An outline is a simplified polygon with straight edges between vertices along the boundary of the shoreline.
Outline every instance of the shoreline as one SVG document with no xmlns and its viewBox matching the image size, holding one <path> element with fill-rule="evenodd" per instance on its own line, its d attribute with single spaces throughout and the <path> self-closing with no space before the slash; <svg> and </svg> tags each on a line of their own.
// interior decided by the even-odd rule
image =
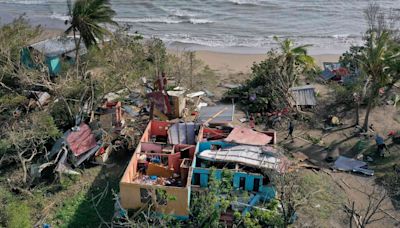
<svg viewBox="0 0 400 228">
<path fill-rule="evenodd" d="M 196 57 L 200 60 L 206 65 L 207 65 L 212 69 L 216 70 L 223 74 L 242 73 L 250 73 L 253 63 L 258 63 L 266 58 L 266 54 L 257 54 L 235 53 L 229 53 L 217 51 L 199 50 L 200 51 L 195 51 Z M 321 67 L 323 67 L 323 62 L 336 62 L 339 60 L 340 54 L 320 54 L 316 55 L 311 55 L 315 60 L 316 64 Z M 172 54 L 177 53 L 177 50 L 167 49 L 167 52 Z"/>
<path fill-rule="evenodd" d="M 239 73 L 250 73 L 252 64 L 257 63 L 265 59 L 268 49 L 259 48 L 259 50 L 264 50 L 257 53 L 246 51 L 250 49 L 242 48 L 232 52 L 230 48 L 218 48 L 208 47 L 201 49 L 196 46 L 188 46 L 187 44 L 182 46 L 176 46 L 172 47 L 166 44 L 167 52 L 171 54 L 192 50 L 196 53 L 196 57 L 212 69 L 224 74 Z M 311 54 L 311 56 L 315 58 L 316 64 L 322 67 L 322 62 L 337 62 L 341 54 L 331 53 Z M 50 38 L 59 36 L 63 34 L 63 30 L 59 29 L 52 29 L 43 27 L 43 33 L 33 42 L 36 42 Z M 242 50 L 242 52 L 236 51 L 238 50 Z"/>
</svg>

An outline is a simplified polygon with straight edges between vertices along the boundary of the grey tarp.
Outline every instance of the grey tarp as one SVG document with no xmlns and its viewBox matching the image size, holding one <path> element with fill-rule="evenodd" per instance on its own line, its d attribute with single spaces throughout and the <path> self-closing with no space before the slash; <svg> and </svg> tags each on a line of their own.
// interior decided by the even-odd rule
<svg viewBox="0 0 400 228">
<path fill-rule="evenodd" d="M 342 171 L 349 171 L 362 173 L 368 175 L 374 175 L 374 171 L 367 168 L 367 163 L 354 159 L 342 156 L 339 156 L 337 160 L 336 160 L 334 164 L 334 168 L 335 168 Z"/>
</svg>

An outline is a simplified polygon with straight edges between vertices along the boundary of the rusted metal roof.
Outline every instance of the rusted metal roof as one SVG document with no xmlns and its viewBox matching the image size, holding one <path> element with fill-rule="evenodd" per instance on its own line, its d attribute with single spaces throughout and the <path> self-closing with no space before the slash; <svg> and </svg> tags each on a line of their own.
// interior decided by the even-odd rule
<svg viewBox="0 0 400 228">
<path fill-rule="evenodd" d="M 88 125 L 82 123 L 76 131 L 71 131 L 67 137 L 66 140 L 71 151 L 72 151 L 75 156 L 78 156 L 88 151 L 93 148 L 97 145 L 95 138 L 95 136 L 93 135 L 91 130 Z"/>
<path fill-rule="evenodd" d="M 272 139 L 273 138 L 265 134 L 258 132 L 255 131 L 249 128 L 238 126 L 239 127 L 235 127 L 224 141 L 228 142 L 239 143 L 237 144 L 257 145 L 262 146 L 267 144 L 271 142 Z"/>
</svg>

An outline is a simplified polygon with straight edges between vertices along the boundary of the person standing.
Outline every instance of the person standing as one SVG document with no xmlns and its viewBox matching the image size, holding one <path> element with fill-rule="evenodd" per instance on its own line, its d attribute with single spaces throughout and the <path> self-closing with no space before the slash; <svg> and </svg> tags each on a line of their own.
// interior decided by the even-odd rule
<svg viewBox="0 0 400 228">
<path fill-rule="evenodd" d="M 294 128 L 294 124 L 292 120 L 289 121 L 288 130 L 288 134 L 286 138 L 285 139 L 285 140 L 288 139 L 289 135 L 290 136 L 292 141 L 294 140 L 293 134 Z"/>
<path fill-rule="evenodd" d="M 377 143 L 377 148 L 378 148 L 377 152 L 379 156 L 384 157 L 384 152 L 385 148 L 387 151 L 388 149 L 384 141 L 383 137 L 382 137 L 378 134 L 376 134 L 375 139 L 376 145 Z"/>
<path fill-rule="evenodd" d="M 249 123 L 250 128 L 253 129 L 255 128 L 255 119 L 253 115 L 254 114 L 250 114 Z"/>
</svg>

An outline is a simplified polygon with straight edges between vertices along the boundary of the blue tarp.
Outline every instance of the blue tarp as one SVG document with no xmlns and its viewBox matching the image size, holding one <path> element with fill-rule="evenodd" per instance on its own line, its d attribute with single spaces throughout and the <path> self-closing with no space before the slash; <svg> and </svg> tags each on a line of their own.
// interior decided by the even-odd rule
<svg viewBox="0 0 400 228">
<path fill-rule="evenodd" d="M 330 70 L 326 69 L 321 73 L 321 77 L 325 80 L 329 80 L 333 78 L 334 76 L 335 78 L 335 74 L 333 74 Z"/>
<path fill-rule="evenodd" d="M 23 65 L 29 68 L 34 68 L 35 66 L 35 65 L 32 60 L 30 52 L 28 48 L 23 48 L 21 51 L 21 60 L 20 60 Z"/>
<path fill-rule="evenodd" d="M 61 70 L 61 61 L 59 57 L 57 56 L 53 57 L 47 57 L 46 59 L 46 63 L 48 67 L 50 75 L 57 75 Z"/>
</svg>

